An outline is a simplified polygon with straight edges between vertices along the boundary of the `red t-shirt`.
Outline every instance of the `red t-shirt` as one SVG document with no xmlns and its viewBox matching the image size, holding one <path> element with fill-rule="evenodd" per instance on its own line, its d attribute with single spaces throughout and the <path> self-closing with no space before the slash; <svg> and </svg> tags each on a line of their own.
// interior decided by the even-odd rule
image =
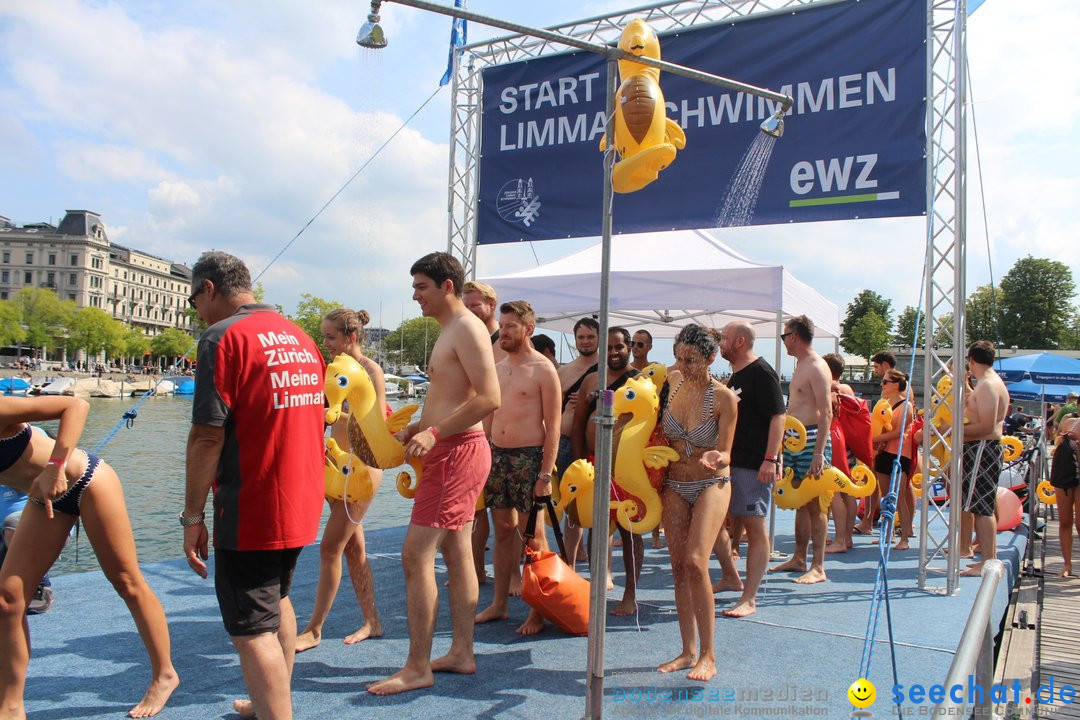
<svg viewBox="0 0 1080 720">
<path fill-rule="evenodd" d="M 192 423 L 224 427 L 225 437 L 214 484 L 214 547 L 244 551 L 295 548 L 315 541 L 323 503 L 324 364 L 317 346 L 301 329 L 266 305 L 245 305 L 233 315 L 205 330 L 199 341 Z"/>
</svg>

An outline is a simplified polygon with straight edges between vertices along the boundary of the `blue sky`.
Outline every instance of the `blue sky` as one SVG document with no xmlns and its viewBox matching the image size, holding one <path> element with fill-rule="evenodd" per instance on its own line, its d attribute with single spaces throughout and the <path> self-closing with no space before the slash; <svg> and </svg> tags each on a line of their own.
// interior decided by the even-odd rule
<svg viewBox="0 0 1080 720">
<path fill-rule="evenodd" d="M 56 0 L 40 3 L 0 0 L 0 214 L 22 223 L 59 220 L 66 208 L 100 211 L 112 240 L 190 264 L 205 248 L 228 249 L 259 270 L 397 127 L 433 93 L 445 66 L 450 19 L 389 3 L 382 10 L 391 45 L 379 54 L 357 48 L 353 38 L 368 9 L 366 2 L 161 2 Z M 1076 212 L 1080 73 L 1071 49 L 1080 32 L 1080 2 L 1060 0 L 1025 3 L 989 0 L 969 20 L 971 79 L 986 195 L 990 251 L 988 255 L 973 141 L 970 147 L 969 288 L 988 282 L 991 262 L 996 279 L 1028 253 L 1080 266 Z M 390 327 L 416 312 L 408 291 L 410 261 L 432 249 L 445 249 L 449 92 L 445 89 L 264 276 L 268 299 L 292 309 L 303 291 L 366 309 Z M 896 309 L 917 302 L 924 243 L 923 220 L 899 219 L 729 230 L 721 238 L 754 260 L 782 263 L 842 307 L 865 286 L 893 299 Z M 470 8 L 528 24 L 550 25 L 606 12 L 630 3 L 549 1 L 538 3 L 471 0 Z M 586 242 L 576 240 L 481 248 L 478 264 L 481 276 L 523 269 L 579 250 Z M 503 33 L 471 24 L 470 42 Z"/>
</svg>

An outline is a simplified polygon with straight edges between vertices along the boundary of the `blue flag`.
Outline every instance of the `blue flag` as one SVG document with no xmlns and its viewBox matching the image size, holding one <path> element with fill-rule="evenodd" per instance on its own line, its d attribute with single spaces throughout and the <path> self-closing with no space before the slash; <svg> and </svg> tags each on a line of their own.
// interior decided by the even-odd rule
<svg viewBox="0 0 1080 720">
<path fill-rule="evenodd" d="M 455 52 L 467 43 L 467 21 L 460 18 L 454 18 L 452 24 L 447 68 L 439 83 L 440 87 L 446 85 L 450 80 L 453 73 Z M 458 8 L 465 8 L 465 0 L 455 0 L 454 6 Z"/>
</svg>

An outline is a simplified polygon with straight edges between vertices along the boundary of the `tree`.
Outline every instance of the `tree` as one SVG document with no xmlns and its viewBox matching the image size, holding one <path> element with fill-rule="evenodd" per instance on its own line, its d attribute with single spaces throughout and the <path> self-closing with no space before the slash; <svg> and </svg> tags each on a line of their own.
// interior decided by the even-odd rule
<svg viewBox="0 0 1080 720">
<path fill-rule="evenodd" d="M 14 306 L 18 309 L 21 323 L 26 331 L 25 342 L 32 346 L 48 349 L 58 344 L 57 338 L 63 337 L 64 331 L 75 308 L 74 301 L 61 301 L 55 292 L 47 289 L 25 287 L 16 292 L 12 298 Z"/>
<path fill-rule="evenodd" d="M 872 356 L 888 347 L 890 339 L 889 328 L 884 319 L 874 310 L 870 310 L 859 318 L 852 327 L 850 333 L 850 346 L 845 343 L 845 349 L 866 359 L 868 366 Z"/>
<path fill-rule="evenodd" d="M 68 333 L 64 344 L 69 352 L 73 353 L 79 350 L 84 350 L 89 358 L 95 357 L 104 350 L 109 338 L 109 326 L 115 322 L 108 314 L 99 308 L 93 307 L 83 307 L 73 312 L 67 325 Z"/>
<path fill-rule="evenodd" d="M 125 355 L 133 360 L 141 360 L 150 349 L 150 340 L 140 328 L 129 327 L 124 337 L 124 351 Z"/>
<path fill-rule="evenodd" d="M 1073 310 L 1072 318 L 1067 329 L 1062 337 L 1061 349 L 1068 350 L 1080 350 L 1080 306 Z"/>
<path fill-rule="evenodd" d="M 1001 280 L 1002 340 L 1006 346 L 1035 349 L 1051 349 L 1059 347 L 1066 333 L 1073 314 L 1072 298 L 1076 290 L 1070 268 L 1062 262 L 1029 256 L 1018 261 Z"/>
<path fill-rule="evenodd" d="M 342 307 L 341 303 L 325 299 L 303 292 L 295 313 L 289 318 L 295 323 L 307 334 L 318 343 L 322 336 L 321 325 L 323 317 L 332 310 Z M 324 359 L 327 352 L 323 349 Z"/>
<path fill-rule="evenodd" d="M 382 343 L 387 356 L 396 357 L 399 364 L 409 364 L 416 365 L 422 368 L 426 367 L 431 348 L 434 344 L 439 335 L 440 327 L 437 321 L 432 318 L 426 318 L 421 317 L 407 320 L 400 324 L 398 328 L 388 334 Z"/>
<path fill-rule="evenodd" d="M 897 328 L 894 337 L 894 344 L 902 346 L 923 347 L 925 334 L 924 321 L 920 318 L 918 309 L 908 305 L 901 313 L 897 321 Z M 918 331 L 918 337 L 915 336 Z"/>
<path fill-rule="evenodd" d="M 0 304 L 0 346 L 7 346 L 21 344 L 25 339 L 27 334 L 21 323 L 21 315 L 18 307 L 11 300 L 2 300 Z"/>
<path fill-rule="evenodd" d="M 859 320 L 870 312 L 874 312 L 884 324 L 887 333 L 891 330 L 893 323 L 892 319 L 891 302 L 872 290 L 864 289 L 849 303 L 844 321 L 842 323 L 841 343 L 845 351 L 861 355 L 861 345 L 853 336 L 854 329 Z M 884 344 L 872 352 L 884 349 L 888 344 L 888 337 Z"/>
<path fill-rule="evenodd" d="M 1001 316 L 1002 292 L 991 285 L 984 285 L 979 287 L 968 296 L 966 303 L 966 321 L 967 335 L 965 345 L 978 340 L 989 340 L 996 346 L 1000 344 L 1002 329 L 1000 320 Z"/>
<path fill-rule="evenodd" d="M 150 339 L 150 347 L 154 356 L 165 358 L 169 364 L 193 348 L 194 342 L 190 335 L 176 328 L 166 328 L 163 332 Z"/>
</svg>

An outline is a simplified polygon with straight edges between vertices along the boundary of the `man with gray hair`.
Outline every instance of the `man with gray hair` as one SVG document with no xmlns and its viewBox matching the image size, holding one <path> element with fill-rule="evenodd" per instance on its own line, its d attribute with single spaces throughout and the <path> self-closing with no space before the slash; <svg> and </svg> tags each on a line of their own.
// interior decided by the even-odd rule
<svg viewBox="0 0 1080 720">
<path fill-rule="evenodd" d="M 277 720 L 292 718 L 291 683 L 296 634 L 296 617 L 288 595 L 299 551 L 316 538 L 323 502 L 323 360 L 317 345 L 298 327 L 269 306 L 255 303 L 248 270 L 240 259 L 223 252 L 204 252 L 193 268 L 190 304 L 209 327 L 199 339 L 195 394 L 187 450 L 185 505 L 179 521 L 184 530 L 184 552 L 190 567 L 203 578 L 207 577 L 208 535 L 203 513 L 210 488 L 214 489 L 215 588 L 224 624 L 236 649 L 250 700 L 234 700 L 234 709 L 243 716 Z"/>
<path fill-rule="evenodd" d="M 748 540 L 746 579 L 739 602 L 722 613 L 728 617 L 744 617 L 756 612 L 756 593 L 766 569 L 770 552 L 770 543 L 765 521 L 769 506 L 773 483 L 777 481 L 780 463 L 779 451 L 784 429 L 785 411 L 779 379 L 775 370 L 754 352 L 755 332 L 749 323 L 740 320 L 730 322 L 722 329 L 719 348 L 721 356 L 730 363 L 732 374 L 726 383 L 738 399 L 738 412 L 733 441 L 731 475 L 732 493 L 729 512 L 746 529 Z M 723 528 L 717 539 L 715 552 L 722 559 L 732 558 L 729 537 Z M 724 584 L 739 590 L 737 573 L 733 578 L 724 577 Z"/>
</svg>

